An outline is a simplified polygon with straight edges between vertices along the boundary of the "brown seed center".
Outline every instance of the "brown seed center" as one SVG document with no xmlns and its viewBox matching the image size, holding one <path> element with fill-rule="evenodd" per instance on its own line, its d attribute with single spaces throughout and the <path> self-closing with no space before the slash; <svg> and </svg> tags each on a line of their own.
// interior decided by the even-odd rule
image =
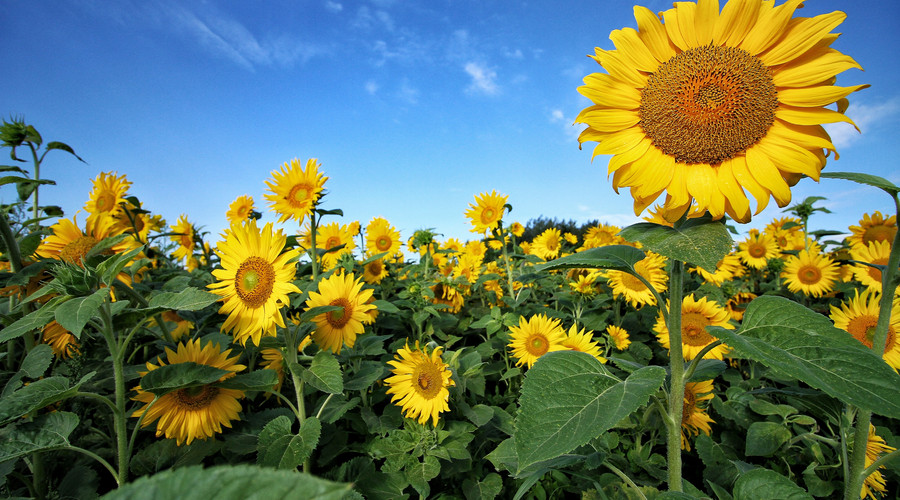
<svg viewBox="0 0 900 500">
<path fill-rule="evenodd" d="M 263 258 L 256 256 L 251 256 L 240 265 L 235 276 L 235 289 L 238 296 L 247 307 L 254 309 L 260 307 L 268 300 L 272 293 L 275 280 L 275 273 L 272 264 Z"/>
</svg>

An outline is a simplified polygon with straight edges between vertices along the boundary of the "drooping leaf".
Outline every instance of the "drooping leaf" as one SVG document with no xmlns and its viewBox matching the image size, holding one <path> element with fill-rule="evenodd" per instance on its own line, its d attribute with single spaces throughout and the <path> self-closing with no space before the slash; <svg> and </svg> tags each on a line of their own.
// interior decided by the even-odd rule
<svg viewBox="0 0 900 500">
<path fill-rule="evenodd" d="M 634 265 L 646 256 L 644 252 L 632 246 L 624 245 L 611 245 L 585 250 L 545 263 L 534 266 L 535 272 L 540 272 L 559 269 L 578 268 L 593 268 L 617 270 L 633 273 Z"/>
<path fill-rule="evenodd" d="M 762 296 L 751 302 L 746 311 L 740 328 L 736 332 L 719 327 L 708 327 L 708 333 L 722 340 L 738 354 L 758 361 L 779 372 L 795 378 L 840 400 L 879 414 L 900 419 L 900 399 L 893 396 L 900 385 L 900 375 L 870 350 L 846 332 L 834 327 L 828 318 L 784 297 Z"/>
<path fill-rule="evenodd" d="M 142 245 L 125 252 L 113 255 L 97 265 L 96 268 L 102 282 L 107 285 L 112 285 L 119 274 L 134 258 L 144 250 L 144 246 Z"/>
<path fill-rule="evenodd" d="M 671 227 L 650 223 L 638 223 L 623 229 L 620 235 L 630 241 L 638 241 L 647 249 L 671 259 L 692 263 L 710 272 L 714 272 L 718 263 L 733 248 L 733 241 L 723 221 L 714 221 L 706 217 L 689 219 L 676 229 Z"/>
<path fill-rule="evenodd" d="M 67 378 L 59 376 L 41 379 L 24 386 L 0 399 L 0 425 L 6 424 L 32 412 L 73 396 L 81 385 L 93 376 L 95 372 L 90 372 L 71 387 Z"/>
<path fill-rule="evenodd" d="M 852 172 L 822 172 L 820 177 L 825 178 L 842 179 L 847 180 L 879 188 L 887 192 L 893 196 L 896 196 L 900 192 L 900 188 L 888 180 L 878 176 L 869 174 Z"/>
<path fill-rule="evenodd" d="M 317 389 L 327 393 L 340 394 L 343 390 L 343 380 L 339 362 L 330 351 L 319 351 L 314 357 L 308 370 L 304 370 L 301 374 L 301 378 L 306 382 Z"/>
<path fill-rule="evenodd" d="M 79 420 L 78 416 L 70 412 L 57 411 L 38 416 L 34 421 L 10 426 L 0 430 L 0 462 L 14 459 L 37 452 L 69 446 L 68 437 L 78 424 Z"/>
<path fill-rule="evenodd" d="M 99 289 L 90 295 L 79 297 L 75 297 L 56 308 L 54 315 L 54 319 L 64 328 L 77 338 L 79 338 L 84 327 L 90 319 L 96 315 L 100 307 L 109 297 L 109 289 Z"/>
<path fill-rule="evenodd" d="M 370 387 L 374 382 L 378 380 L 383 376 L 385 368 L 384 363 L 376 361 L 362 361 L 357 372 L 348 380 L 344 382 L 344 389 L 349 391 L 352 390 L 364 390 Z"/>
<path fill-rule="evenodd" d="M 30 331 L 43 328 L 54 318 L 55 309 L 62 303 L 70 299 L 68 296 L 57 296 L 52 299 L 36 310 L 35 310 L 6 327 L 0 333 L 0 344 L 19 337 Z"/>
<path fill-rule="evenodd" d="M 278 376 L 275 370 L 267 369 L 259 369 L 252 372 L 240 374 L 215 384 L 216 387 L 246 391 L 258 391 L 263 392 L 272 390 L 278 380 Z"/>
<path fill-rule="evenodd" d="M 216 367 L 192 362 L 183 362 L 163 366 L 148 372 L 140 379 L 140 385 L 143 390 L 160 396 L 176 390 L 210 384 L 217 381 L 230 372 Z"/>
<path fill-rule="evenodd" d="M 52 348 L 49 344 L 43 343 L 31 349 L 22 363 L 21 367 L 6 383 L 0 395 L 0 398 L 4 397 L 22 386 L 22 379 L 27 378 L 36 379 L 42 376 L 52 362 L 53 356 Z"/>
<path fill-rule="evenodd" d="M 217 295 L 206 291 L 191 287 L 178 292 L 164 292 L 154 296 L 149 301 L 149 307 L 183 311 L 193 311 L 203 309 L 221 298 Z"/>
<path fill-rule="evenodd" d="M 257 448 L 257 464 L 282 469 L 295 469 L 307 459 L 315 448 L 321 432 L 321 423 L 314 417 L 308 417 L 303 423 L 298 434 L 294 434 L 291 430 L 291 419 L 283 415 L 277 417 L 268 423 L 260 433 Z"/>
<path fill-rule="evenodd" d="M 378 311 L 391 314 L 399 313 L 400 309 L 391 302 L 384 300 L 376 300 L 372 302 L 376 307 Z"/>
<path fill-rule="evenodd" d="M 51 141 L 45 145 L 46 150 L 61 150 L 69 153 L 74 156 L 83 163 L 87 163 L 83 159 L 78 156 L 71 147 L 64 143 L 57 141 Z"/>
<path fill-rule="evenodd" d="M 485 476 L 483 480 L 479 481 L 468 480 L 463 483 L 463 491 L 467 500 L 492 500 L 498 496 L 502 490 L 503 484 L 502 479 L 497 473 L 490 473 Z"/>
<path fill-rule="evenodd" d="M 788 478 L 772 470 L 759 468 L 744 473 L 737 479 L 733 493 L 734 500 L 769 500 L 773 499 L 794 500 L 810 500 L 814 498 Z"/>
<path fill-rule="evenodd" d="M 559 351 L 543 355 L 526 374 L 519 399 L 520 409 L 516 422 L 515 445 L 520 473 L 533 464 L 560 456 L 598 436 L 646 403 L 661 386 L 665 378 L 665 369 L 654 366 L 639 369 L 623 381 L 611 375 L 599 361 L 587 354 L 575 351 Z"/>
<path fill-rule="evenodd" d="M 439 460 L 435 457 L 430 455 L 425 455 L 422 461 L 415 461 L 404 469 L 406 478 L 409 480 L 411 486 L 420 494 L 421 498 L 428 498 L 430 493 L 430 488 L 428 482 L 439 475 L 441 467 Z"/>
</svg>

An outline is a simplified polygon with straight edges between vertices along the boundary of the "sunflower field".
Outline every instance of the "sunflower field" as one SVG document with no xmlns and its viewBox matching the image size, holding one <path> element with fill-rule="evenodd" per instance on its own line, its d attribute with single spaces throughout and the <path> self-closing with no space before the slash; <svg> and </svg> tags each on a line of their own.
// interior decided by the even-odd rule
<svg viewBox="0 0 900 500">
<path fill-rule="evenodd" d="M 600 222 L 573 229 L 512 219 L 513 199 L 495 191 L 477 194 L 464 212 L 473 233 L 471 240 L 443 239 L 436 228 L 403 235 L 387 220 L 345 221 L 340 207 L 328 206 L 326 166 L 315 159 L 287 161 L 265 180 L 265 201 L 238 195 L 226 213 L 231 225 L 218 235 L 200 231 L 187 215 L 157 214 L 139 200 L 141 189 L 116 172 L 100 172 L 80 213 L 70 216 L 40 197 L 42 163 L 60 154 L 78 155 L 69 144 L 45 140 L 23 117 L 3 121 L 0 138 L 14 165 L 3 166 L 2 185 L 14 190 L 15 201 L 2 206 L 0 224 L 0 495 L 11 498 L 68 499 L 96 498 L 537 499 L 711 499 L 897 498 L 900 493 L 900 342 L 900 239 L 896 214 L 861 213 L 858 226 L 814 229 L 807 222 L 824 198 L 791 199 L 791 187 L 803 181 L 859 183 L 881 189 L 900 211 L 900 186 L 866 173 L 822 171 L 835 148 L 821 124 L 846 121 L 847 97 L 866 86 L 835 87 L 836 75 L 858 64 L 830 47 L 842 13 L 793 18 L 799 0 L 779 4 L 761 0 L 679 2 L 659 15 L 635 6 L 636 26 L 611 33 L 616 49 L 592 55 L 601 68 L 576 90 L 593 102 L 575 120 L 585 126 L 578 143 L 595 143 L 594 155 L 608 155 L 613 189 L 628 188 L 641 222 L 624 228 Z M 765 221 L 753 219 L 773 199 L 785 216 Z M 278 222 L 260 223 L 264 209 Z"/>
</svg>

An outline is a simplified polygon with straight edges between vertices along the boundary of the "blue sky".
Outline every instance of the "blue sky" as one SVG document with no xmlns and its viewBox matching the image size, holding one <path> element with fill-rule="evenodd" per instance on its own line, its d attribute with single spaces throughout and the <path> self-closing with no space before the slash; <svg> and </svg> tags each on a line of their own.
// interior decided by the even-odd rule
<svg viewBox="0 0 900 500">
<path fill-rule="evenodd" d="M 606 175 L 607 156 L 591 160 L 592 144 L 579 151 L 574 117 L 589 102 L 575 91 L 584 76 L 600 68 L 586 56 L 596 46 L 611 49 L 610 30 L 635 25 L 631 2 L 607 0 L 565 2 L 345 0 L 226 2 L 33 0 L 0 2 L 0 51 L 3 55 L 1 116 L 22 115 L 48 139 L 66 142 L 89 164 L 82 164 L 61 153 L 50 154 L 41 172 L 59 185 L 42 188 L 42 202 L 61 205 L 69 217 L 82 207 L 98 172 L 126 174 L 144 207 L 174 223 L 181 213 L 215 237 L 226 226 L 225 211 L 237 195 L 252 195 L 265 221 L 273 221 L 262 196 L 271 172 L 293 158 L 318 158 L 329 180 L 323 208 L 343 208 L 342 223 L 384 216 L 407 238 L 417 228 L 434 228 L 445 237 L 471 238 L 464 212 L 478 193 L 494 190 L 507 195 L 514 209 L 506 220 L 525 221 L 541 216 L 625 225 L 636 222 L 627 190 L 616 196 Z M 900 2 L 809 0 L 798 15 L 811 16 L 842 9 L 848 16 L 833 47 L 854 57 L 866 71 L 851 70 L 839 75 L 837 85 L 871 83 L 872 87 L 852 95 L 848 114 L 861 127 L 862 135 L 845 125 L 828 128 L 842 157 L 827 164 L 826 171 L 857 171 L 880 175 L 900 184 L 899 97 L 896 52 L 900 45 Z M 895 212 L 887 194 L 844 181 L 804 179 L 794 190 L 794 202 L 809 196 L 825 196 L 832 215 L 814 215 L 811 229 L 844 229 L 869 211 Z M 781 212 L 773 202 L 750 226 L 761 227 Z M 671 1 L 653 0 L 641 3 L 655 12 L 671 7 Z M 15 194 L 7 186 L 0 190 L 1 201 L 10 202 Z"/>
</svg>

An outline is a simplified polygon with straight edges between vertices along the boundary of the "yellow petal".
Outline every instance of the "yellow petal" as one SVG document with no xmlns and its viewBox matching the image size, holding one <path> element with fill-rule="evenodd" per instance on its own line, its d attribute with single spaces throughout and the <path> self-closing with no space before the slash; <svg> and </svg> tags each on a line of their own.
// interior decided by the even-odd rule
<svg viewBox="0 0 900 500">
<path fill-rule="evenodd" d="M 846 14 L 838 10 L 829 14 L 820 15 L 813 18 L 799 18 L 791 19 L 787 26 L 784 36 L 775 44 L 763 53 L 759 54 L 760 59 L 766 66 L 776 66 L 792 60 L 801 55 L 814 46 L 833 29 L 839 25 L 846 18 Z"/>
<path fill-rule="evenodd" d="M 757 208 L 754 214 L 758 214 L 765 209 L 768 203 L 770 195 L 770 191 L 761 185 L 751 173 L 747 164 L 746 157 L 735 157 L 730 160 L 733 174 L 742 187 L 751 193 L 757 202 Z"/>
<path fill-rule="evenodd" d="M 757 55 L 764 51 L 780 38 L 797 7 L 801 4 L 803 0 L 788 0 L 782 5 L 775 7 L 773 2 L 767 0 L 762 4 L 757 22 L 738 47 L 753 55 Z"/>
<path fill-rule="evenodd" d="M 758 17 L 761 3 L 757 0 L 730 0 L 726 4 L 718 18 L 713 33 L 712 44 L 717 45 L 737 46 L 755 24 Z"/>
<path fill-rule="evenodd" d="M 626 60 L 616 51 L 606 51 L 599 48 L 595 48 L 596 58 L 611 76 L 636 88 L 642 88 L 646 85 L 647 77 L 643 75 L 630 65 L 630 63 Z"/>
<path fill-rule="evenodd" d="M 662 190 L 649 196 L 644 198 L 639 197 L 634 194 L 634 188 L 632 188 L 631 193 L 634 200 L 633 208 L 635 216 L 640 216 L 640 214 L 662 194 Z"/>
<path fill-rule="evenodd" d="M 816 125 L 806 126 L 793 124 L 775 119 L 767 134 L 787 140 L 792 141 L 810 150 L 823 149 L 833 152 L 835 155 L 835 159 L 839 159 L 836 149 L 829 136 L 822 126 Z"/>
<path fill-rule="evenodd" d="M 791 141 L 774 136 L 766 136 L 757 143 L 754 148 L 766 154 L 781 172 L 804 174 L 818 181 L 820 172 L 823 165 L 819 159 L 810 151 L 797 145 Z"/>
<path fill-rule="evenodd" d="M 576 118 L 576 123 L 585 123 L 594 129 L 603 132 L 614 132 L 632 127 L 640 121 L 639 113 L 629 110 L 611 109 L 592 106 L 582 110 Z"/>
<path fill-rule="evenodd" d="M 778 87 L 798 87 L 818 84 L 829 79 L 842 72 L 851 68 L 862 69 L 860 65 L 851 57 L 831 48 L 825 47 L 818 51 L 814 49 L 773 71 L 773 83 Z"/>
<path fill-rule="evenodd" d="M 585 77 L 584 81 L 586 85 L 578 87 L 577 91 L 595 103 L 595 104 L 624 109 L 637 109 L 640 105 L 640 91 L 632 86 L 624 84 L 604 73 L 594 73 Z"/>
<path fill-rule="evenodd" d="M 696 38 L 697 46 L 704 46 L 710 44 L 719 14 L 719 4 L 718 0 L 698 0 L 694 22 L 694 27 L 696 34 Z"/>
<path fill-rule="evenodd" d="M 690 47 L 682 34 L 678 21 L 678 12 L 675 8 L 664 11 L 663 14 L 664 26 L 669 39 L 676 47 L 682 51 L 688 50 Z"/>
<path fill-rule="evenodd" d="M 646 137 L 641 130 L 635 127 L 604 135 L 595 148 L 593 154 L 592 158 L 600 154 L 620 154 L 632 148 L 640 141 Z M 581 136 L 578 141 L 582 141 Z"/>
<path fill-rule="evenodd" d="M 645 137 L 632 148 L 622 153 L 613 156 L 608 163 L 608 175 L 622 167 L 633 162 L 645 154 L 651 146 L 652 142 L 650 139 Z"/>
<path fill-rule="evenodd" d="M 779 90 L 777 95 L 778 101 L 787 105 L 805 107 L 812 107 L 825 106 L 834 103 L 847 96 L 851 93 L 869 87 L 868 83 L 867 84 L 845 87 L 825 85 L 801 88 L 789 88 Z"/>
<path fill-rule="evenodd" d="M 843 114 L 833 110 L 819 107 L 810 108 L 802 107 L 795 107 L 782 104 L 779 104 L 775 113 L 776 118 L 799 125 L 819 125 L 829 123 L 845 122 L 852 124 L 859 132 L 859 129 L 854 122 Z"/>
<path fill-rule="evenodd" d="M 675 163 L 674 165 L 672 178 L 667 189 L 668 194 L 671 198 L 672 204 L 676 206 L 685 206 L 689 204 L 691 200 L 687 187 L 687 173 L 686 164 L 682 163 Z"/>
<path fill-rule="evenodd" d="M 697 200 L 698 204 L 701 208 L 705 208 L 709 206 L 712 198 L 712 191 L 716 189 L 715 183 L 716 176 L 711 166 L 707 164 L 687 164 L 686 168 L 687 188 L 689 193 Z"/>
<path fill-rule="evenodd" d="M 745 222 L 750 219 L 749 201 L 739 184 L 733 173 L 732 160 L 728 159 L 715 169 L 717 176 L 717 182 L 719 189 L 727 200 L 727 205 L 725 209 L 731 216 L 740 222 Z"/>
<path fill-rule="evenodd" d="M 633 10 L 638 26 L 641 39 L 656 59 L 660 62 L 664 62 L 674 56 L 675 52 L 672 48 L 669 42 L 665 27 L 660 22 L 658 17 L 645 7 L 639 6 L 635 6 Z"/>
<path fill-rule="evenodd" d="M 644 166 L 642 174 L 642 181 L 637 184 L 636 195 L 642 197 L 646 197 L 655 192 L 665 190 L 673 176 L 675 168 L 674 158 L 668 155 L 662 155 L 659 160 L 647 162 Z"/>
<path fill-rule="evenodd" d="M 610 34 L 610 38 L 613 42 L 621 55 L 629 60 L 633 67 L 641 71 L 648 72 L 654 72 L 658 68 L 659 63 L 641 39 L 637 31 L 632 28 L 626 28 L 619 30 L 615 30 Z"/>
<path fill-rule="evenodd" d="M 780 207 L 784 206 L 790 201 L 791 197 L 790 189 L 778 169 L 767 154 L 761 150 L 758 143 L 747 150 L 745 155 L 747 168 L 757 182 L 771 193 Z M 738 177 L 742 184 L 746 185 L 743 180 Z M 735 169 L 736 177 L 739 171 Z"/>
</svg>

